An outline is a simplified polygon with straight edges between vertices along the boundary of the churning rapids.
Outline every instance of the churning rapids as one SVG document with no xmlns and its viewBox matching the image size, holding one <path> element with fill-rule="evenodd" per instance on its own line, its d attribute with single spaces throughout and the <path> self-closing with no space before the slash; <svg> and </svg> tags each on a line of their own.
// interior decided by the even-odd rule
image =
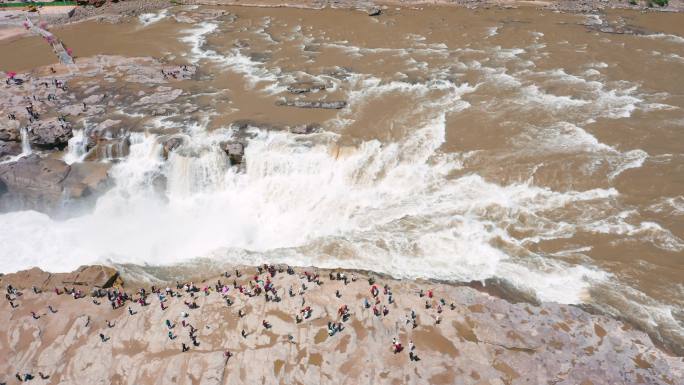
<svg viewBox="0 0 684 385">
<path fill-rule="evenodd" d="M 180 85 L 183 95 L 169 105 L 196 104 L 200 113 L 146 118 L 129 106 L 105 113 L 138 126 L 130 132 L 130 153 L 111 168 L 112 186 L 91 209 L 59 220 L 31 210 L 0 214 L 0 261 L 4 272 L 35 266 L 54 271 L 66 271 L 88 263 L 179 264 L 199 257 L 245 264 L 265 262 L 368 269 L 402 277 L 424 277 L 455 281 L 503 279 L 547 302 L 588 303 L 636 322 L 668 340 L 683 341 L 684 293 L 682 258 L 684 251 L 684 117 L 683 113 L 684 27 L 680 15 L 663 15 L 665 22 L 657 23 L 648 15 L 565 15 L 526 10 L 490 11 L 389 10 L 380 19 L 346 11 L 230 8 L 230 15 L 206 20 L 189 8 L 175 8 L 132 21 L 130 31 L 114 33 L 96 45 L 78 39 L 81 32 L 115 28 L 86 22 L 57 32 L 82 56 L 104 53 L 137 56 L 147 55 L 198 65 L 199 76 Z M 655 30 L 644 35 L 605 34 L 590 28 L 620 17 Z M 254 123 L 241 133 L 230 123 L 240 119 L 277 124 L 321 123 L 320 132 L 300 135 Z M 233 166 L 218 144 L 240 134 L 248 138 L 242 167 Z M 346 100 L 347 105 L 339 110 L 305 109 L 277 105 L 280 100 Z M 164 159 L 158 136 L 166 129 L 179 132 L 185 143 Z M 83 131 L 77 131 L 63 157 L 69 163 L 83 161 Z M 296 80 L 325 86 L 299 97 L 285 89 Z M 19 40 L 12 49 L 29 49 Z M 83 122 L 78 126 L 85 131 L 94 122 Z M 160 193 L 158 180 L 167 181 Z"/>
</svg>

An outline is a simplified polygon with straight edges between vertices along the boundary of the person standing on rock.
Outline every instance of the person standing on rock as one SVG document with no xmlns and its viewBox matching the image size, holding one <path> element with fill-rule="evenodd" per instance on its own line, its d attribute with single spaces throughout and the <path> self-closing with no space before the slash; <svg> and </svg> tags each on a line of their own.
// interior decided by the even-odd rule
<svg viewBox="0 0 684 385">
<path fill-rule="evenodd" d="M 403 349 L 402 344 L 399 342 L 398 342 L 396 338 L 393 338 L 392 345 L 392 349 L 394 354 L 400 353 Z"/>
</svg>

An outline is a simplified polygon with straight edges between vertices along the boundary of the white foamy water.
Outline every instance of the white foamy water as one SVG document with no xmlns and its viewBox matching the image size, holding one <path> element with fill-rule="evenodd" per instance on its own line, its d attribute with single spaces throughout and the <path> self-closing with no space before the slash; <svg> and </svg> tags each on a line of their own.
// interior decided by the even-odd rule
<svg viewBox="0 0 684 385">
<path fill-rule="evenodd" d="M 656 34 L 638 35 L 641 36 L 651 39 L 662 40 L 673 43 L 684 44 L 684 37 L 682 37 L 677 35 L 669 34 L 658 33 Z"/>
<path fill-rule="evenodd" d="M 84 134 L 85 129 L 74 129 L 72 138 L 68 139 L 67 150 L 63 159 L 65 163 L 70 164 L 77 162 L 82 161 L 85 156 L 87 152 L 87 147 L 88 141 Z"/>
<path fill-rule="evenodd" d="M 32 153 L 31 145 L 30 144 L 28 131 L 29 130 L 25 127 L 20 128 L 21 145 L 22 151 L 20 155 L 23 156 L 28 155 Z"/>
<path fill-rule="evenodd" d="M 144 13 L 138 16 L 138 19 L 143 26 L 146 27 L 157 22 L 162 20 L 167 17 L 168 11 L 166 8 L 156 13 Z"/>
<path fill-rule="evenodd" d="M 332 92 L 350 104 L 321 126 L 333 131 L 304 136 L 255 130 L 246 148 L 244 173 L 233 166 L 218 145 L 233 135 L 227 128 L 206 132 L 201 125 L 189 127 L 177 122 L 195 119 L 149 118 L 144 125 L 159 132 L 172 127 L 181 131 L 184 144 L 163 159 L 157 135 L 132 133 L 129 155 L 111 168 L 114 187 L 99 199 L 92 213 L 59 221 L 35 212 L 16 212 L 0 215 L 0 271 L 11 271 L 35 265 L 54 271 L 70 270 L 82 264 L 106 261 L 145 264 L 176 264 L 202 256 L 246 265 L 265 262 L 368 269 L 403 277 L 425 277 L 456 281 L 483 280 L 497 276 L 537 295 L 541 300 L 567 303 L 596 302 L 596 288 L 608 286 L 617 294 L 628 284 L 599 269 L 604 238 L 616 245 L 631 241 L 669 253 L 684 251 L 684 242 L 672 226 L 641 215 L 629 202 L 631 192 L 623 190 L 631 170 L 653 162 L 659 155 L 646 141 L 621 141 L 605 129 L 622 130 L 621 119 L 642 119 L 645 113 L 667 113 L 671 99 L 658 95 L 660 89 L 624 74 L 630 67 L 596 52 L 594 47 L 578 40 L 556 42 L 557 34 L 528 31 L 519 39 L 507 40 L 519 27 L 500 24 L 478 31 L 485 38 L 462 45 L 459 39 L 443 42 L 428 33 L 405 35 L 406 47 L 368 45 L 349 36 L 327 37 L 301 22 L 283 27 L 276 18 L 255 18 L 244 26 L 216 21 L 187 24 L 179 34 L 189 61 L 201 65 L 205 74 L 229 71 L 242 76 L 245 86 L 232 89 L 237 100 L 243 92 L 280 93 L 294 80 L 310 80 L 329 85 L 327 90 L 307 97 L 324 99 Z M 75 130 L 64 158 L 68 164 L 84 159 L 86 132 Z M 650 202 L 650 211 L 682 215 L 682 197 L 675 192 L 671 198 Z M 670 323 L 667 308 L 654 303 L 645 308 L 654 323 Z M 332 51 L 342 60 L 322 60 L 326 67 L 349 68 L 347 76 L 335 78 L 318 62 Z M 585 64 L 581 55 L 566 61 L 555 43 L 565 44 L 568 51 L 593 52 Z M 516 180 L 500 160 L 515 168 L 520 158 L 530 163 Z M 99 157 L 112 161 L 122 149 L 99 146 Z M 165 16 L 160 13 L 141 16 L 143 27 L 158 22 Z M 555 164 L 567 160 L 578 165 L 577 173 Z M 649 37 L 677 43 L 676 36 Z M 211 105 L 204 105 L 208 116 L 217 116 Z M 599 16 L 591 16 L 588 23 L 603 23 Z M 251 44 L 231 44 L 237 36 Z M 288 50 L 298 46 L 304 59 Z M 680 56 L 669 54 L 668 61 L 680 60 Z M 653 59 L 664 60 L 667 50 Z M 201 87 L 214 85 L 199 79 Z"/>
<path fill-rule="evenodd" d="M 590 202 L 618 194 L 613 190 L 556 192 L 529 184 L 496 185 L 474 174 L 450 179 L 449 174 L 463 167 L 458 157 L 441 155 L 438 150 L 445 140 L 445 112 L 467 108 L 467 103 L 458 102 L 461 95 L 474 89 L 438 83 L 431 86 L 394 83 L 367 87 L 370 91 L 356 97 L 360 102 L 374 94 L 401 91 L 418 95 L 435 91 L 443 93 L 420 111 L 427 119 L 401 141 L 386 144 L 369 140 L 353 148 L 337 146 L 338 135 L 327 134 L 299 137 L 288 133 L 256 131 L 246 150 L 246 173 L 228 167 L 226 156 L 212 145 L 230 135 L 224 131 L 208 133 L 196 131 L 186 146 L 171 155 L 167 163 L 160 158 L 160 147 L 154 135 L 136 134 L 131 137 L 131 155 L 112 169 L 115 187 L 99 199 L 93 213 L 59 222 L 37 212 L 15 212 L 0 216 L 0 235 L 2 267 L 8 271 L 36 265 L 55 271 L 69 270 L 82 264 L 102 261 L 171 264 L 199 256 L 214 255 L 241 264 L 247 251 L 254 260 L 362 268 L 390 273 L 396 276 L 427 277 L 455 280 L 481 280 L 497 275 L 536 292 L 541 299 L 569 303 L 581 302 L 590 284 L 606 279 L 606 272 L 549 260 L 544 261 L 527 252 L 528 263 L 520 264 L 518 257 L 504 251 L 518 248 L 520 243 L 504 230 L 520 217 L 543 216 L 544 212 L 580 202 Z M 153 186 L 159 175 L 168 180 L 164 200 L 158 196 Z M 542 236 L 549 230 L 541 220 L 535 229 Z M 344 251 L 339 255 L 330 255 L 330 244 Z"/>
<path fill-rule="evenodd" d="M 211 50 L 206 50 L 202 48 L 206 41 L 206 36 L 217 30 L 218 26 L 216 23 L 204 22 L 200 22 L 195 25 L 195 27 L 183 31 L 183 36 L 179 38 L 180 41 L 189 45 L 190 46 L 189 57 L 190 62 L 194 64 L 198 63 L 202 59 L 220 60 L 221 57 L 217 55 L 215 51 Z"/>
</svg>

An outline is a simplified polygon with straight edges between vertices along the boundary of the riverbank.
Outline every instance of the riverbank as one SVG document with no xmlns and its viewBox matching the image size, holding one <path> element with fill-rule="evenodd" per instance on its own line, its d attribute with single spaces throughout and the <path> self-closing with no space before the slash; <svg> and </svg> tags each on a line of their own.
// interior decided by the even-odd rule
<svg viewBox="0 0 684 385">
<path fill-rule="evenodd" d="M 297 268 L 290 270 L 284 265 L 263 269 L 241 266 L 219 275 L 191 282 L 129 282 L 127 276 L 107 267 L 87 267 L 74 274 L 52 275 L 36 269 L 2 276 L 0 283 L 18 288 L 0 303 L 0 353 L 7 358 L 0 365 L 6 383 L 17 382 L 13 374 L 49 377 L 44 383 L 228 384 L 253 383 L 383 383 L 482 384 L 555 383 L 580 384 L 631 383 L 676 384 L 683 376 L 682 358 L 671 357 L 656 348 L 645 334 L 611 318 L 589 314 L 576 307 L 547 303 L 537 306 L 525 303 L 514 304 L 464 286 L 395 279 L 359 272 Z M 93 288 L 102 289 L 99 298 L 90 296 Z M 129 299 L 117 303 L 120 293 L 126 293 Z M 142 303 L 140 287 L 146 288 Z M 395 337 L 402 348 L 392 344 Z M 152 291 L 161 288 L 161 296 Z"/>
</svg>

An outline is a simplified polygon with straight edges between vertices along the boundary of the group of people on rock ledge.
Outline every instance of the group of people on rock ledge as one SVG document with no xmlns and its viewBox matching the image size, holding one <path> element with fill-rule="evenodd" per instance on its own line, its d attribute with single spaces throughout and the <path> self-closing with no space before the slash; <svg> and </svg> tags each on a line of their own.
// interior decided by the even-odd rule
<svg viewBox="0 0 684 385">
<path fill-rule="evenodd" d="M 197 328 L 189 321 L 192 312 L 201 312 L 201 307 L 197 302 L 199 298 L 219 295 L 227 307 L 232 307 L 240 299 L 243 305 L 237 311 L 238 319 L 243 319 L 250 308 L 247 304 L 259 297 L 263 297 L 265 301 L 282 302 L 281 294 L 286 292 L 284 287 L 278 287 L 275 282 L 277 274 L 296 275 L 293 267 L 266 265 L 256 267 L 253 275 L 249 276 L 246 282 L 238 283 L 243 274 L 239 269 L 223 273 L 221 278 L 215 284 L 199 287 L 193 282 L 176 282 L 175 291 L 169 287 L 163 289 L 152 285 L 150 289 L 141 288 L 131 294 L 121 288 L 100 289 L 95 287 L 90 294 L 92 303 L 99 306 L 103 300 L 108 301 L 113 312 L 127 305 L 128 317 L 134 317 L 139 313 L 132 308 L 135 303 L 143 310 L 147 309 L 153 299 L 158 301 L 162 312 L 168 311 L 172 301 L 182 302 L 187 309 L 180 312 L 180 325 L 187 333 L 187 340 L 178 340 L 181 332 L 176 332 L 177 325 L 168 318 L 164 321 L 163 329 L 169 340 L 178 343 L 179 350 L 184 353 L 200 346 Z M 387 317 L 394 299 L 391 287 L 386 284 L 381 287 L 376 283 L 375 278 L 369 277 L 368 282 L 370 296 L 362 299 L 361 312 L 371 308 L 374 317 Z M 295 323 L 299 324 L 311 318 L 315 311 L 312 305 L 307 304 L 307 294 L 311 288 L 323 285 L 320 275 L 305 270 L 300 276 L 301 284 L 297 292 L 291 285 L 286 291 L 290 298 L 301 297 L 300 310 L 293 317 Z M 330 338 L 345 331 L 344 325 L 353 315 L 348 304 L 344 303 L 338 309 L 336 319 L 327 321 L 327 333 Z M 416 294 L 422 298 L 426 296 L 425 309 L 432 309 L 436 303 L 436 312 L 435 323 L 439 324 L 441 320 L 442 306 L 447 304 L 444 299 L 433 302 L 434 293 L 431 289 L 426 292 L 421 290 Z M 76 301 L 87 297 L 79 288 L 54 288 L 54 294 L 58 296 L 69 295 Z M 355 273 L 349 278 L 343 273 L 329 272 L 329 280 L 343 282 L 345 286 L 358 281 Z M 13 309 L 20 306 L 16 303 L 23 293 L 8 284 L 6 298 Z M 106 319 L 106 328 L 98 333 L 101 343 L 109 343 L 112 337 L 107 335 L 106 330 L 116 328 L 116 324 Z M 406 316 L 406 324 L 415 329 L 418 325 L 418 315 L 412 308 Z M 395 354 L 401 353 L 406 349 L 396 336 L 391 343 L 391 351 Z M 420 361 L 414 344 L 411 339 L 408 344 L 408 353 L 410 361 Z M 35 377 L 31 373 L 17 374 L 16 378 L 23 382 L 30 381 Z M 261 324 L 262 330 L 270 330 L 273 326 L 269 319 L 263 318 Z M 249 331 L 241 327 L 240 337 L 247 340 L 256 330 Z M 233 354 L 230 350 L 224 350 L 223 355 L 227 363 Z M 36 321 L 42 317 L 33 309 L 30 314 Z M 287 334 L 287 342 L 296 343 L 294 336 Z M 48 310 L 53 314 L 58 312 L 52 305 L 48 305 Z M 334 293 L 338 299 L 343 297 L 339 289 Z M 39 288 L 33 287 L 33 293 L 38 294 L 42 293 Z M 232 279 L 232 284 L 227 284 L 222 281 Z M 42 379 L 50 377 L 38 372 Z M 88 327 L 90 323 L 89 316 L 84 327 Z M 204 325 L 208 330 L 211 325 Z M 449 306 L 454 309 L 453 303 Z"/>
</svg>

